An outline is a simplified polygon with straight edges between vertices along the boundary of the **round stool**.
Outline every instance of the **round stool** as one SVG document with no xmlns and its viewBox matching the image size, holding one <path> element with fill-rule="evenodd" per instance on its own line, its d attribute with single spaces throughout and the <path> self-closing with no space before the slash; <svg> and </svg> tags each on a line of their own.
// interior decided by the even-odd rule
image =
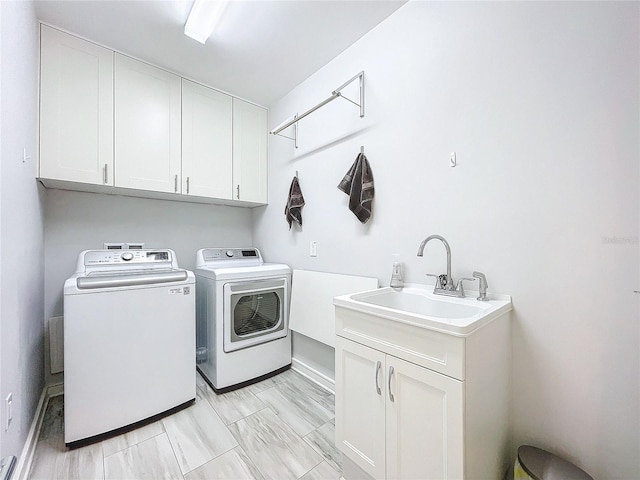
<svg viewBox="0 0 640 480">
<path fill-rule="evenodd" d="M 595 480 L 581 469 L 569 462 L 540 448 L 526 445 L 518 447 L 517 456 L 514 467 L 514 480 Z"/>
</svg>

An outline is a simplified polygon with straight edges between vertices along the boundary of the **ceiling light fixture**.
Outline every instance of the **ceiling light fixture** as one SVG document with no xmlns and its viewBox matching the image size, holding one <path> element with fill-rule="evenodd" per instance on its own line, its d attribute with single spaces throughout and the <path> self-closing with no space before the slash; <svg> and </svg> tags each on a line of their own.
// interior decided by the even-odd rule
<svg viewBox="0 0 640 480">
<path fill-rule="evenodd" d="M 184 34 L 203 44 L 204 44 L 213 31 L 229 1 L 230 0 L 194 0 L 194 2 L 185 25 Z"/>
</svg>

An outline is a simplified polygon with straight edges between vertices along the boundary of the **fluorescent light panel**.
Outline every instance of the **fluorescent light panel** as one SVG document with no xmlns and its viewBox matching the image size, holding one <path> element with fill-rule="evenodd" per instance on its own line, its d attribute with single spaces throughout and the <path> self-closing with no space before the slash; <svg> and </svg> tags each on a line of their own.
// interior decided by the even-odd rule
<svg viewBox="0 0 640 480">
<path fill-rule="evenodd" d="M 230 0 L 194 0 L 194 2 L 186 23 L 184 33 L 191 38 L 203 44 L 204 44 L 212 33 L 214 29 L 229 1 Z"/>
</svg>

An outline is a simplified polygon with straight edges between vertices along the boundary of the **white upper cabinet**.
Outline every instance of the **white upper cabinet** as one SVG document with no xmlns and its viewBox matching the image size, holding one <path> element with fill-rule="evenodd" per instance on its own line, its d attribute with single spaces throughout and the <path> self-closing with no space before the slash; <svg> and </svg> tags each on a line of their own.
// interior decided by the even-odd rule
<svg viewBox="0 0 640 480">
<path fill-rule="evenodd" d="M 48 187 L 205 203 L 218 203 L 242 206 L 267 204 L 267 110 L 148 64 L 47 26 L 41 25 L 40 131 L 39 180 Z"/>
<path fill-rule="evenodd" d="M 116 53 L 115 60 L 115 162 L 116 173 L 115 186 L 162 192 L 181 193 L 181 81 L 180 77 L 155 67 Z"/>
<path fill-rule="evenodd" d="M 267 150 L 267 110 L 244 101 L 234 98 L 233 103 L 233 171 L 234 187 L 233 198 L 242 201 L 266 204 L 268 183 L 267 178 L 268 173 Z"/>
<path fill-rule="evenodd" d="M 40 114 L 40 177 L 92 184 L 113 185 L 113 52 L 104 48 L 46 26 L 41 25 L 41 81 Z"/>
<path fill-rule="evenodd" d="M 232 97 L 207 87 L 182 79 L 182 194 L 224 199 L 232 199 L 233 180 L 232 173 Z"/>
</svg>

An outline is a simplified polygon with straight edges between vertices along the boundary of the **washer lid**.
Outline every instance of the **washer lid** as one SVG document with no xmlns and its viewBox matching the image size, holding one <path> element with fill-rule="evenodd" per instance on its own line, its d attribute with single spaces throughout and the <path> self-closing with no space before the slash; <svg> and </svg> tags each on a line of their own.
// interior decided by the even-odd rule
<svg viewBox="0 0 640 480">
<path fill-rule="evenodd" d="M 594 479 L 581 469 L 569 462 L 546 451 L 536 447 L 526 445 L 518 447 L 518 461 L 527 474 L 535 480 L 592 480 Z"/>
</svg>

